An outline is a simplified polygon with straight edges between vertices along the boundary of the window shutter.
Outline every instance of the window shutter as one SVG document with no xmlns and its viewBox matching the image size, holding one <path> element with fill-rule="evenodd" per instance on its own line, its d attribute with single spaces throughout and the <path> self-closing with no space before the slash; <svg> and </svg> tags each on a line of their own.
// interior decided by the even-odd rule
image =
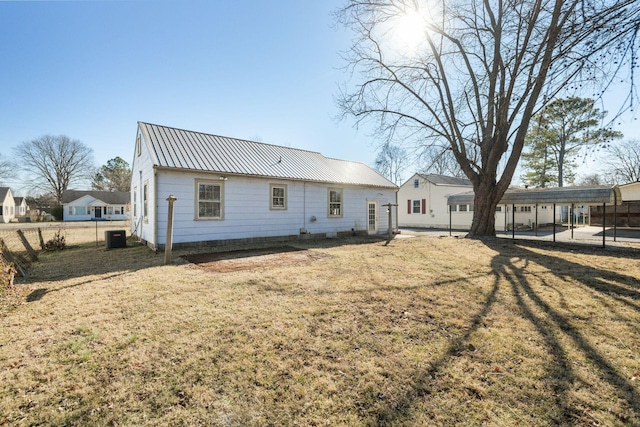
<svg viewBox="0 0 640 427">
<path fill-rule="evenodd" d="M 423 215 L 426 214 L 426 199 L 422 199 L 421 203 L 422 205 L 422 213 Z"/>
<path fill-rule="evenodd" d="M 412 201 L 410 200 L 408 200 L 407 203 L 408 210 L 407 213 L 410 214 L 411 214 L 412 206 Z"/>
</svg>

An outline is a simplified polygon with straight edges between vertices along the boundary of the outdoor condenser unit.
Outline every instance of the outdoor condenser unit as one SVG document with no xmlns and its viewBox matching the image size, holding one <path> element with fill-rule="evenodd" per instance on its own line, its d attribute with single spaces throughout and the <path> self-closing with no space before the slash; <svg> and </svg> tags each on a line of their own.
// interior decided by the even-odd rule
<svg viewBox="0 0 640 427">
<path fill-rule="evenodd" d="M 109 230 L 105 231 L 105 235 L 106 247 L 110 249 L 111 248 L 122 248 L 126 247 L 126 230 Z"/>
</svg>

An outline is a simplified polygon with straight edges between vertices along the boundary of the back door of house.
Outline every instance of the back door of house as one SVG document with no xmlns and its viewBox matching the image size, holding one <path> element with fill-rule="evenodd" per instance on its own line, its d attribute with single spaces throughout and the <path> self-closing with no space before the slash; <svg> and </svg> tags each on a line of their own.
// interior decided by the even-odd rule
<svg viewBox="0 0 640 427">
<path fill-rule="evenodd" d="M 367 228 L 368 234 L 376 234 L 378 230 L 377 219 L 377 202 L 367 202 L 367 212 L 368 218 L 367 222 L 368 226 Z"/>
<path fill-rule="evenodd" d="M 102 216 L 102 207 L 100 206 L 96 206 L 94 210 L 94 217 L 97 218 L 101 218 Z"/>
</svg>

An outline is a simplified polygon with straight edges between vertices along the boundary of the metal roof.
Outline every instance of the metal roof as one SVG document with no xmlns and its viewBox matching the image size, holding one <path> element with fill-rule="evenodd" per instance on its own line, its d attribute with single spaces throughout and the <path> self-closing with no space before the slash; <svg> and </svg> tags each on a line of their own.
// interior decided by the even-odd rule
<svg viewBox="0 0 640 427">
<path fill-rule="evenodd" d="M 93 191 L 73 190 L 65 190 L 62 195 L 62 203 L 69 203 L 87 195 L 99 200 L 107 204 L 113 204 L 124 205 L 129 203 L 130 199 L 130 193 L 128 192 Z"/>
<path fill-rule="evenodd" d="M 140 122 L 139 127 L 148 144 L 153 163 L 156 167 L 232 174 L 340 184 L 370 186 L 388 188 L 397 188 L 397 186 L 364 163 L 327 158 L 320 153 L 251 141 L 219 136 Z"/>
<path fill-rule="evenodd" d="M 0 205 L 3 203 L 6 196 L 10 189 L 10 187 L 0 187 Z M 0 213 L 1 215 L 1 211 Z"/>
<path fill-rule="evenodd" d="M 573 203 L 589 205 L 590 204 L 621 204 L 621 194 L 618 186 L 586 186 L 584 187 L 564 187 L 527 189 L 521 188 L 512 188 L 508 189 L 500 200 L 499 204 L 552 204 Z M 448 196 L 448 205 L 467 204 L 472 204 L 474 199 L 474 192 L 468 192 Z"/>
<path fill-rule="evenodd" d="M 454 177 L 442 175 L 434 174 L 418 174 L 419 176 L 435 185 L 445 185 L 468 186 L 473 186 L 470 180 L 466 178 Z"/>
</svg>

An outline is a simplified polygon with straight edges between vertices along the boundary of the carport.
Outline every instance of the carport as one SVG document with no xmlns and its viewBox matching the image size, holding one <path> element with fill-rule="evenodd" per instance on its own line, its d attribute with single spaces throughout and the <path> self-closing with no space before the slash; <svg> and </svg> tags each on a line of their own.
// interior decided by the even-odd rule
<svg viewBox="0 0 640 427">
<path fill-rule="evenodd" d="M 553 241 L 556 242 L 556 219 L 555 221 L 556 206 L 570 206 L 569 224 L 571 231 L 571 236 L 573 240 L 573 230 L 575 226 L 575 206 L 602 206 L 603 212 L 603 225 L 602 247 L 606 246 L 606 220 L 605 222 L 607 207 L 613 210 L 615 219 L 616 208 L 622 201 L 620 190 L 618 186 L 585 186 L 578 187 L 537 188 L 533 189 L 521 188 L 510 188 L 505 192 L 498 205 L 511 206 L 512 239 L 515 239 L 516 224 L 515 219 L 516 205 L 524 205 L 535 206 L 535 215 L 534 228 L 537 237 L 538 227 L 538 209 L 540 205 L 552 205 L 554 214 L 553 229 Z M 465 204 L 473 206 L 474 198 L 474 193 L 463 193 L 448 196 L 447 201 L 449 208 L 449 230 L 451 235 L 452 227 L 452 206 Z M 615 220 L 613 226 L 613 239 L 615 243 L 617 237 Z M 505 231 L 507 231 L 507 218 L 505 214 Z"/>
</svg>

